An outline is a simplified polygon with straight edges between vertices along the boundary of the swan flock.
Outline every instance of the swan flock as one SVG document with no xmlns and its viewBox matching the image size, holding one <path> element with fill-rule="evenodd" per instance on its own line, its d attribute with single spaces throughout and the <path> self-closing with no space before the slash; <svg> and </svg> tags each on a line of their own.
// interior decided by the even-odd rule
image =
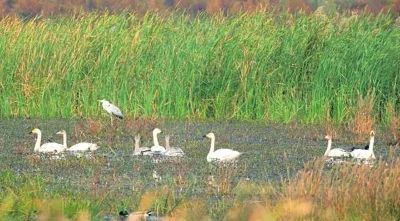
<svg viewBox="0 0 400 221">
<path fill-rule="evenodd" d="M 36 134 L 37 136 L 34 148 L 34 152 L 39 153 L 46 153 L 57 154 L 65 151 L 70 152 L 80 152 L 95 151 L 100 148 L 96 143 L 84 142 L 78 143 L 72 146 L 68 147 L 67 142 L 67 134 L 65 130 L 59 131 L 55 134 L 62 135 L 63 143 L 50 142 L 42 144 L 42 133 L 40 129 L 36 128 L 31 131 L 32 134 Z M 133 156 L 154 156 L 177 157 L 183 157 L 186 155 L 181 147 L 170 147 L 170 135 L 165 135 L 165 146 L 163 146 L 159 143 L 158 136 L 162 131 L 158 128 L 154 128 L 152 132 L 152 137 L 153 143 L 151 147 L 140 147 L 140 135 L 136 135 L 134 138 L 134 143 Z M 374 154 L 374 142 L 375 132 L 371 130 L 369 144 L 363 148 L 352 148 L 351 150 L 347 150 L 340 148 L 332 148 L 332 135 L 326 135 L 325 138 L 328 142 L 326 150 L 323 156 L 333 159 L 334 158 L 348 158 L 350 157 L 359 160 L 373 160 L 376 158 Z M 215 134 L 211 132 L 203 136 L 210 139 L 210 147 L 206 158 L 207 162 L 216 162 L 223 163 L 236 161 L 240 157 L 242 153 L 238 151 L 224 148 L 215 150 Z M 118 118 L 123 119 L 123 115 L 120 109 L 109 101 L 103 99 L 98 101 L 102 104 L 103 109 L 111 116 L 111 125 L 112 123 L 113 116 Z"/>
</svg>

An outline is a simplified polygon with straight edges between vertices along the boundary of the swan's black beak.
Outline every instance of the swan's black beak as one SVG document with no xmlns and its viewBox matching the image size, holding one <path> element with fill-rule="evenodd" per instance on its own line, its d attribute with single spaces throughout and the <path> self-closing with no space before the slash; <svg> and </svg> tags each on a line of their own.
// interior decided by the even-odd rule
<svg viewBox="0 0 400 221">
<path fill-rule="evenodd" d="M 33 134 L 31 130 L 28 134 Z"/>
<path fill-rule="evenodd" d="M 204 135 L 201 137 L 205 138 L 208 136 Z"/>
</svg>

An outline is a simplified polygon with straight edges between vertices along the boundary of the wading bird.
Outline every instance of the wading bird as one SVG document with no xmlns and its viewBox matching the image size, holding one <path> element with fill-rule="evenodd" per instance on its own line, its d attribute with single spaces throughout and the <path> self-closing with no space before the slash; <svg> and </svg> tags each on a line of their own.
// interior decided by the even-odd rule
<svg viewBox="0 0 400 221">
<path fill-rule="evenodd" d="M 350 155 L 350 153 L 340 148 L 331 149 L 332 143 L 332 136 L 328 135 L 324 138 L 328 140 L 328 143 L 326 151 L 324 154 L 324 156 L 329 157 L 349 157 Z"/>
<path fill-rule="evenodd" d="M 53 142 L 49 143 L 44 143 L 46 144 L 41 145 L 41 138 L 42 134 L 40 130 L 36 128 L 32 130 L 31 133 L 36 134 L 37 134 L 37 138 L 36 143 L 34 148 L 34 152 L 47 153 L 55 153 L 55 154 L 63 152 L 65 149 L 64 145 L 57 143 Z"/>
<path fill-rule="evenodd" d="M 110 113 L 111 123 L 112 125 L 113 120 L 112 116 L 114 115 L 116 117 L 120 119 L 123 119 L 123 115 L 120 109 L 116 106 L 109 102 L 109 101 L 103 99 L 98 101 L 101 102 L 103 108 L 109 115 Z"/>
<path fill-rule="evenodd" d="M 135 138 L 135 142 L 134 151 L 133 155 L 137 156 L 138 155 L 152 155 L 151 149 L 148 147 L 140 147 L 140 135 L 136 135 Z"/>
<path fill-rule="evenodd" d="M 214 133 L 208 133 L 208 134 L 203 136 L 203 137 L 207 137 L 211 139 L 211 145 L 210 150 L 207 156 L 207 161 L 210 162 L 229 162 L 233 161 L 238 158 L 241 154 L 240 152 L 232 150 L 233 149 L 219 149 L 214 151 L 215 141 L 215 137 Z"/>
<path fill-rule="evenodd" d="M 168 134 L 165 138 L 165 146 L 166 150 L 165 154 L 166 156 L 175 157 L 181 157 L 185 155 L 182 149 L 178 147 L 170 147 L 169 140 L 170 140 L 170 136 Z"/>
<path fill-rule="evenodd" d="M 166 151 L 166 149 L 162 146 L 159 144 L 157 135 L 162 132 L 159 128 L 155 128 L 153 131 L 153 146 L 151 147 L 151 151 L 157 154 L 164 154 Z"/>
<path fill-rule="evenodd" d="M 374 143 L 374 138 L 375 132 L 372 130 L 370 133 L 370 138 L 369 149 L 356 149 L 351 152 L 351 157 L 358 159 L 365 159 L 363 160 L 375 159 L 375 156 L 373 151 Z"/>
<path fill-rule="evenodd" d="M 60 130 L 62 131 L 57 132 L 57 134 L 62 135 L 63 135 L 63 145 L 66 149 L 68 151 L 73 152 L 96 151 L 99 147 L 97 144 L 93 143 L 89 143 L 85 142 L 79 143 L 74 145 L 69 148 L 67 146 L 67 135 L 65 130 Z"/>
</svg>

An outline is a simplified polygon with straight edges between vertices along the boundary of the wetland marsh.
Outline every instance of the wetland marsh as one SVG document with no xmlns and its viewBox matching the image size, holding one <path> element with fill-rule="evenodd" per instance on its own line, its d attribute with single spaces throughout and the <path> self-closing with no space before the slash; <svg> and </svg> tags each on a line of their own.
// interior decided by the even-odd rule
<svg viewBox="0 0 400 221">
<path fill-rule="evenodd" d="M 95 219 L 111 219 L 118 216 L 119 211 L 135 211 L 139 209 L 154 210 L 160 215 L 170 214 L 182 201 L 190 199 L 201 199 L 206 201 L 210 217 L 219 220 L 232 205 L 234 200 L 239 194 L 233 190 L 242 183 L 263 184 L 274 184 L 278 190 L 282 184 L 294 178 L 307 162 L 322 156 L 326 148 L 325 131 L 323 126 L 282 125 L 248 122 L 207 121 L 203 122 L 177 121 L 147 122 L 143 120 L 134 120 L 120 121 L 113 127 L 109 127 L 109 121 L 81 120 L 34 120 L 12 119 L 2 121 L 0 128 L 3 132 L 0 136 L 1 148 L 0 158 L 2 190 L 3 197 L 12 189 L 32 188 L 31 193 L 36 196 L 65 199 L 64 214 L 72 216 L 83 208 L 88 209 Z M 61 143 L 62 138 L 54 133 L 63 128 L 67 131 L 70 143 L 88 141 L 98 143 L 102 147 L 90 156 L 78 157 L 69 154 L 59 160 L 33 154 L 33 148 L 36 137 L 28 133 L 35 127 L 42 129 L 44 141 L 49 140 Z M 141 156 L 132 156 L 134 143 L 133 138 L 135 134 L 141 134 L 143 145 L 152 146 L 151 131 L 155 126 L 160 127 L 163 132 L 159 137 L 160 143 L 164 143 L 163 137 L 169 133 L 173 146 L 181 146 L 187 156 L 177 159 L 164 160 L 156 163 L 151 157 Z M 243 153 L 238 162 L 229 168 L 222 168 L 210 165 L 205 159 L 211 142 L 201 136 L 211 131 L 216 134 L 216 148 L 231 148 Z M 379 158 L 386 158 L 390 149 L 385 142 L 389 138 L 384 128 L 377 133 L 375 155 Z M 148 204 L 149 208 L 140 208 L 143 195 L 167 187 L 170 192 L 161 196 L 162 202 Z M 354 136 L 343 129 L 336 132 L 338 137 L 334 141 L 333 146 L 350 149 L 354 144 Z M 17 212 L 13 215 L 21 218 L 29 215 Z M 253 193 L 255 201 L 262 191 Z M 154 171 L 162 178 L 155 179 L 153 175 Z"/>
</svg>

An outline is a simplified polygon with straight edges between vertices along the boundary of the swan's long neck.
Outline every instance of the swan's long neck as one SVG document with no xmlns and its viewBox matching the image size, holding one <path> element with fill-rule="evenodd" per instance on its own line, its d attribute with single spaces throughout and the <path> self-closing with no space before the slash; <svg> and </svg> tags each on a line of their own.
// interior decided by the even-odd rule
<svg viewBox="0 0 400 221">
<path fill-rule="evenodd" d="M 165 140 L 165 146 L 166 150 L 170 150 L 170 147 L 169 140 L 167 137 Z"/>
<path fill-rule="evenodd" d="M 332 143 L 332 139 L 329 139 L 328 142 L 327 148 L 325 153 L 324 154 L 326 157 L 328 155 L 331 149 Z"/>
<path fill-rule="evenodd" d="M 371 136 L 370 138 L 369 149 L 370 153 L 374 154 L 373 153 L 374 140 L 374 136 Z"/>
<path fill-rule="evenodd" d="M 34 152 L 38 152 L 40 148 L 41 144 L 41 132 L 38 132 L 37 134 L 37 138 L 34 149 Z"/>
<path fill-rule="evenodd" d="M 212 154 L 214 152 L 215 142 L 215 137 L 211 137 L 211 144 L 209 154 Z"/>
<path fill-rule="evenodd" d="M 139 151 L 140 145 L 140 139 L 135 139 L 135 144 L 134 149 L 135 151 Z"/>
<path fill-rule="evenodd" d="M 158 133 L 153 132 L 153 140 L 154 146 L 160 146 L 158 141 L 157 134 Z"/>
<path fill-rule="evenodd" d="M 63 144 L 64 148 L 67 148 L 67 134 L 65 133 L 63 133 Z"/>
</svg>

